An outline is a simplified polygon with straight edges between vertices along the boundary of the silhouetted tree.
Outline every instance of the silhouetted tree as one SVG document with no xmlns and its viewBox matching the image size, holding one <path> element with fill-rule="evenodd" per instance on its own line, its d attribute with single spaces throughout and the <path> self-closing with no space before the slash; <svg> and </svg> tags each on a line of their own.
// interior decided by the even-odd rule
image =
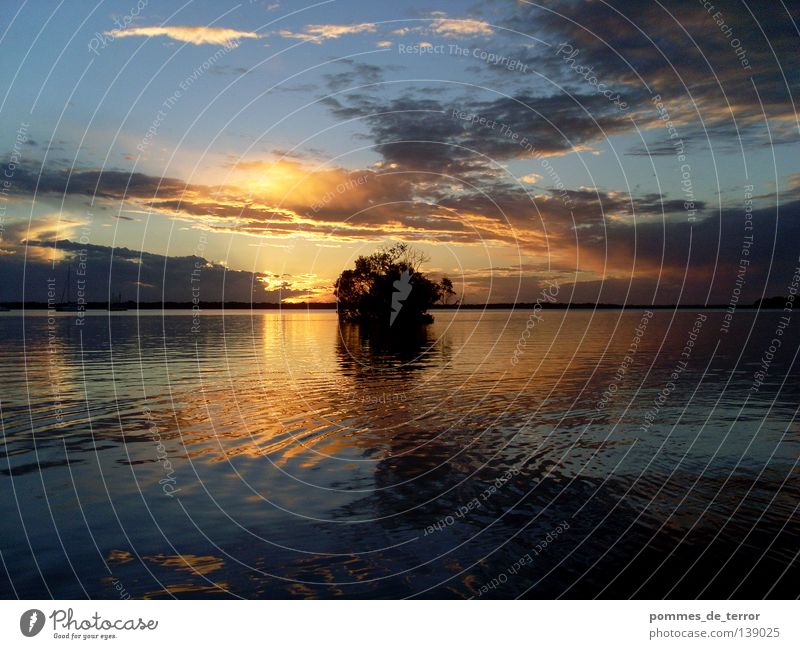
<svg viewBox="0 0 800 649">
<path fill-rule="evenodd" d="M 357 257 L 354 269 L 344 270 L 335 283 L 334 293 L 337 299 L 339 317 L 342 321 L 367 323 L 380 327 L 390 327 L 399 324 L 418 324 L 432 322 L 433 318 L 426 311 L 435 303 L 445 301 L 455 295 L 452 282 L 446 277 L 437 282 L 428 278 L 419 271 L 419 266 L 427 260 L 423 254 L 404 243 L 398 243 L 388 248 L 384 248 L 368 256 Z"/>
</svg>

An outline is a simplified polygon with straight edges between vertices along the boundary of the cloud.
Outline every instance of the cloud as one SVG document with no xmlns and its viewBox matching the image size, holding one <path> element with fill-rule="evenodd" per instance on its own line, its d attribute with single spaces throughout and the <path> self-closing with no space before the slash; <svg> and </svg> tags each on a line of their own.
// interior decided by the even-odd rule
<svg viewBox="0 0 800 649">
<path fill-rule="evenodd" d="M 102 198 L 123 198 L 128 194 L 139 197 L 155 196 L 157 192 L 176 194 L 192 191 L 192 186 L 178 179 L 165 177 L 161 178 L 139 173 L 133 173 L 115 170 L 73 169 L 44 169 L 40 171 L 34 171 L 35 167 L 19 167 L 14 179 L 21 192 L 31 193 L 35 191 L 59 195 L 81 195 Z"/>
<path fill-rule="evenodd" d="M 179 42 L 190 43 L 196 45 L 203 45 L 208 44 L 223 45 L 243 39 L 258 39 L 264 37 L 256 32 L 239 31 L 235 29 L 204 26 L 152 26 L 150 27 L 133 27 L 122 30 L 113 30 L 104 34 L 116 38 L 139 37 L 154 37 L 163 36 Z"/>
<path fill-rule="evenodd" d="M 97 202 L 120 210 L 122 201 L 130 208 L 150 211 L 190 223 L 197 228 L 287 242 L 303 239 L 325 245 L 400 239 L 414 243 L 447 244 L 455 249 L 488 245 L 521 252 L 535 269 L 524 273 L 533 280 L 556 272 L 563 283 L 577 282 L 585 297 L 605 286 L 597 299 L 619 302 L 626 295 L 616 290 L 627 280 L 638 288 L 640 298 L 658 284 L 657 301 L 670 302 L 687 273 L 684 301 L 704 301 L 710 292 L 712 302 L 725 303 L 734 285 L 743 242 L 741 214 L 737 206 L 713 211 L 701 200 L 695 199 L 698 221 L 689 224 L 682 197 L 651 193 L 636 194 L 594 187 L 554 188 L 548 175 L 533 188 L 521 185 L 506 170 L 466 158 L 457 160 L 449 178 L 437 166 L 447 157 L 443 155 L 433 166 L 408 166 L 426 152 L 405 150 L 406 157 L 390 157 L 375 168 L 361 169 L 315 166 L 302 160 L 249 160 L 230 166 L 230 185 L 212 187 L 118 171 L 62 170 L 33 174 L 23 167 L 17 168 L 18 190 L 31 193 L 39 178 L 38 201 L 68 195 L 88 196 L 97 188 Z M 785 272 L 798 266 L 795 242 L 800 238 L 800 203 L 794 193 L 799 182 L 793 175 L 786 180 L 787 196 L 795 202 L 783 203 L 778 211 L 763 199 L 752 215 L 757 241 L 751 248 L 743 301 L 780 292 Z M 65 222 L 57 230 L 43 223 L 27 231 L 27 221 L 6 225 L 7 242 L 28 240 L 28 256 L 46 262 L 45 255 L 55 248 L 47 242 L 69 240 L 80 225 L 79 219 Z M 296 299 L 323 293 L 325 279 L 297 277 L 285 286 L 266 276 L 255 280 L 257 290 L 287 288 Z M 22 247 L 4 244 L 4 268 L 11 250 L 22 264 Z M 157 288 L 165 266 L 160 267 L 142 281 Z M 246 295 L 244 279 L 239 278 L 235 295 Z M 59 243 L 62 264 L 69 249 Z M 211 295 L 222 287 L 212 283 Z M 501 285 L 511 287 L 513 276 Z M 471 278 L 476 287 L 482 280 Z"/>
<path fill-rule="evenodd" d="M 27 259 L 23 247 L 5 253 L 3 260 L 5 293 L 4 301 L 18 301 L 24 299 L 30 301 L 47 302 L 48 284 L 56 283 L 56 295 L 61 295 L 71 265 L 71 293 L 74 299 L 77 294 L 75 269 L 78 262 L 85 271 L 81 278 L 86 301 L 107 302 L 109 295 L 122 294 L 122 300 L 191 302 L 194 295 L 203 301 L 277 302 L 302 300 L 306 296 L 327 294 L 331 291 L 324 283 L 311 281 L 308 277 L 295 278 L 287 277 L 278 284 L 266 273 L 255 273 L 231 269 L 198 256 L 166 256 L 122 248 L 80 243 L 67 239 L 43 241 L 31 239 L 27 243 Z M 52 265 L 52 251 L 56 248 L 60 251 L 59 260 Z"/>
<path fill-rule="evenodd" d="M 73 170 L 48 171 L 35 175 L 21 167 L 17 173 L 21 190 L 33 193 L 37 177 L 39 196 L 90 196 L 190 221 L 206 228 L 262 236 L 332 241 L 375 240 L 386 237 L 406 237 L 412 240 L 472 244 L 484 240 L 535 248 L 542 233 L 531 224 L 546 220 L 549 234 L 558 233 L 571 241 L 574 213 L 579 214 L 581 226 L 612 221 L 631 223 L 636 219 L 653 218 L 684 212 L 682 200 L 652 193 L 638 196 L 590 188 L 541 190 L 534 194 L 523 188 L 506 170 L 458 159 L 448 170 L 440 167 L 443 159 L 435 158 L 432 166 L 411 166 L 417 156 L 407 149 L 408 159 L 400 157 L 371 169 L 351 170 L 335 167 L 314 166 L 300 159 L 258 160 L 242 161 L 229 165 L 230 185 L 213 187 L 189 184 L 175 178 L 159 178 L 119 171 Z M 64 233 L 51 232 L 41 238 L 66 238 Z M 697 199 L 694 206 L 702 213 L 706 205 Z"/>
<path fill-rule="evenodd" d="M 471 18 L 447 18 L 443 12 L 433 12 L 428 16 L 435 18 L 428 23 L 413 27 L 403 27 L 392 30 L 389 34 L 397 36 L 405 36 L 411 33 L 430 35 L 434 34 L 446 38 L 452 38 L 472 36 L 485 36 L 492 35 L 494 31 L 491 25 L 485 21 Z"/>
<path fill-rule="evenodd" d="M 345 119 L 360 117 L 369 129 L 377 150 L 389 162 L 416 169 L 439 169 L 447 173 L 473 168 L 490 160 L 528 159 L 535 155 L 554 156 L 585 149 L 593 143 L 605 141 L 610 135 L 626 133 L 631 127 L 630 120 L 603 97 L 595 95 L 554 95 L 544 96 L 526 93 L 480 101 L 470 97 L 445 100 L 416 97 L 410 93 L 403 98 L 388 100 L 366 95 L 324 99 L 322 103 L 326 104 L 336 116 Z"/>
<path fill-rule="evenodd" d="M 377 65 L 362 63 L 358 63 L 348 59 L 337 62 L 341 65 L 345 65 L 349 68 L 346 72 L 327 74 L 323 75 L 326 81 L 327 86 L 332 92 L 336 92 L 344 88 L 361 85 L 375 84 L 383 81 L 383 72 L 385 68 Z"/>
<path fill-rule="evenodd" d="M 196 255 L 171 257 L 118 247 L 81 243 L 71 239 L 57 239 L 43 240 L 23 237 L 28 223 L 20 223 L 19 227 L 8 230 L 9 238 L 0 252 L 3 258 L 4 301 L 47 301 L 48 284 L 55 282 L 57 295 L 61 295 L 68 275 L 68 266 L 72 266 L 72 297 L 76 296 L 76 269 L 80 264 L 82 285 L 87 300 L 101 302 L 107 299 L 109 292 L 113 295 L 121 293 L 124 300 L 190 302 L 198 290 L 202 301 L 279 302 L 332 301 L 332 279 L 306 273 L 296 275 L 267 271 L 255 272 L 232 269 L 224 262 L 214 262 Z M 43 222 L 32 229 L 29 234 L 49 234 L 49 226 Z M 338 248 L 334 243 L 324 243 L 319 247 Z M 57 249 L 58 254 L 54 264 L 54 253 Z"/>
<path fill-rule="evenodd" d="M 283 302 L 292 303 L 312 301 L 322 301 L 331 302 L 336 300 L 333 294 L 333 286 L 331 282 L 327 282 L 314 273 L 306 273 L 294 276 L 286 273 L 275 273 L 267 272 L 259 277 L 259 281 L 263 284 L 264 290 L 269 294 L 277 294 Z"/>
<path fill-rule="evenodd" d="M 464 241 L 468 240 L 468 229 L 449 222 L 450 216 L 425 200 L 421 188 L 423 177 L 412 174 L 370 169 L 356 170 L 307 166 L 296 160 L 241 161 L 231 169 L 231 185 L 216 187 L 189 184 L 175 178 L 161 178 L 112 170 L 106 171 L 71 169 L 45 171 L 40 174 L 18 167 L 17 176 L 19 190 L 32 194 L 38 183 L 39 200 L 46 200 L 48 196 L 94 196 L 96 200 L 114 204 L 114 210 L 135 208 L 193 222 L 206 228 L 252 235 L 285 238 L 299 237 L 329 241 L 377 240 L 384 236 L 430 237 L 436 234 L 449 237 L 454 228 L 463 231 Z M 442 220 L 438 229 L 427 222 L 416 222 L 417 217 L 438 215 Z"/>
<path fill-rule="evenodd" d="M 431 30 L 440 35 L 447 37 L 469 36 L 482 35 L 491 35 L 493 31 L 492 27 L 486 22 L 482 20 L 468 19 L 438 18 L 431 23 Z"/>
<path fill-rule="evenodd" d="M 739 148 L 740 137 L 745 147 L 770 146 L 770 139 L 763 119 L 769 119 L 773 143 L 791 143 L 800 140 L 790 88 L 796 84 L 800 55 L 794 23 L 783 3 L 759 3 L 744 10 L 733 6 L 706 11 L 701 3 L 674 0 L 657 3 L 633 3 L 622 0 L 602 2 L 575 2 L 571 0 L 547 0 L 538 6 L 528 3 L 515 5 L 503 26 L 540 37 L 553 44 L 553 48 L 533 48 L 524 61 L 569 91 L 585 91 L 587 81 L 571 66 L 591 67 L 591 74 L 631 105 L 640 128 L 663 129 L 655 118 L 651 97 L 660 94 L 683 141 L 727 151 Z M 571 62 L 565 61 L 565 53 L 575 52 Z M 715 16 L 718 10 L 722 26 Z"/>
<path fill-rule="evenodd" d="M 306 25 L 303 32 L 294 32 L 287 30 L 282 30 L 278 32 L 281 37 L 303 40 L 319 44 L 327 40 L 334 40 L 346 35 L 368 32 L 371 33 L 376 31 L 376 25 L 373 23 L 359 23 L 357 24 L 320 24 Z"/>
</svg>

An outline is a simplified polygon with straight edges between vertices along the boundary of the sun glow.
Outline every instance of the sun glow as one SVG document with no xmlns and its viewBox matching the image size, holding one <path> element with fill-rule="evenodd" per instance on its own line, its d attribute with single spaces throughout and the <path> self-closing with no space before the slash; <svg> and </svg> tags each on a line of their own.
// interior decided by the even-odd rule
<svg viewBox="0 0 800 649">
<path fill-rule="evenodd" d="M 280 205 L 305 205 L 312 211 L 330 203 L 352 203 L 361 196 L 361 192 L 352 192 L 361 188 L 365 183 L 354 183 L 351 178 L 352 173 L 343 169 L 324 169 L 307 167 L 294 161 L 281 160 L 272 162 L 266 161 L 244 162 L 238 163 L 235 168 L 236 176 L 241 176 L 241 182 L 251 194 Z"/>
</svg>

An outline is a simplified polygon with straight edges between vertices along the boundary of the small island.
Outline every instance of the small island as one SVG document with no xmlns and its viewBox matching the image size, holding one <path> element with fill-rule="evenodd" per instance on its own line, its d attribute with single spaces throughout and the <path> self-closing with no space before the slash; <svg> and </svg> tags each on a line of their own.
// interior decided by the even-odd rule
<svg viewBox="0 0 800 649">
<path fill-rule="evenodd" d="M 335 283 L 334 295 L 337 299 L 337 309 L 340 322 L 359 323 L 379 330 L 432 323 L 433 319 L 427 310 L 437 303 L 447 304 L 455 295 L 452 282 L 447 276 L 438 281 L 432 280 L 420 272 L 419 268 L 427 259 L 423 254 L 404 243 L 398 243 L 367 256 L 361 256 L 356 259 L 354 268 L 343 271 Z"/>
</svg>

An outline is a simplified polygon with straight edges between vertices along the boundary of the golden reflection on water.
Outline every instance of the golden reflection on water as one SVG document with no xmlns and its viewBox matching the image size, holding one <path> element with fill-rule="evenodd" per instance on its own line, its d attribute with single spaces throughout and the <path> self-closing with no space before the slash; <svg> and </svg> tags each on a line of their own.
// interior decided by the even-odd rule
<svg viewBox="0 0 800 649">
<path fill-rule="evenodd" d="M 376 468 L 376 483 L 385 484 L 380 472 L 389 466 L 398 480 L 408 479 L 444 461 L 471 463 L 484 456 L 509 465 L 547 440 L 551 447 L 571 449 L 568 455 L 553 454 L 542 464 L 565 474 L 585 470 L 587 460 L 598 461 L 616 447 L 624 451 L 633 443 L 633 437 L 622 432 L 610 436 L 599 428 L 622 422 L 619 432 L 635 426 L 638 409 L 625 413 L 630 399 L 646 400 L 649 392 L 634 393 L 648 362 L 664 340 L 669 313 L 653 324 L 639 349 L 635 369 L 620 386 L 619 398 L 600 414 L 594 408 L 627 349 L 640 313 L 552 312 L 534 328 L 515 364 L 511 363 L 529 315 L 494 312 L 437 313 L 436 323 L 417 336 L 406 334 L 393 341 L 368 336 L 356 326 L 337 326 L 334 312 L 295 312 L 261 313 L 242 318 L 204 317 L 201 323 L 202 345 L 184 328 L 173 326 L 164 344 L 163 379 L 148 369 L 147 404 L 163 438 L 171 443 L 170 457 L 221 465 L 243 458 L 305 473 L 320 470 L 342 472 L 353 463 L 369 463 Z M 140 413 L 125 414 L 126 437 L 146 427 Z M 383 459 L 414 454 L 417 466 L 382 463 Z M 577 431 L 578 435 L 554 436 L 562 428 Z M 130 392 L 126 374 L 118 394 Z M 667 345 L 663 354 L 668 357 L 674 345 Z M 91 380 L 90 393 L 101 388 Z"/>
<path fill-rule="evenodd" d="M 114 317 L 110 339 L 105 319 L 85 325 L 83 356 L 77 331 L 64 319 L 50 343 L 45 319 L 30 324 L 25 338 L 0 341 L 3 395 L 4 450 L 10 465 L 1 475 L 46 481 L 56 514 L 68 527 L 78 506 L 86 507 L 88 520 L 102 523 L 102 555 L 137 596 L 220 594 L 238 579 L 237 591 L 319 597 L 321 583 L 327 596 L 353 594 L 340 582 L 367 583 L 416 562 L 413 552 L 388 556 L 373 549 L 419 537 L 427 526 L 476 496 L 509 467 L 522 467 L 520 475 L 468 520 L 431 540 L 431 552 L 453 545 L 510 512 L 474 546 L 477 557 L 532 520 L 533 514 L 556 501 L 558 521 L 578 508 L 588 531 L 611 510 L 620 530 L 634 520 L 647 531 L 658 530 L 667 546 L 685 534 L 711 534 L 720 529 L 745 539 L 756 518 L 771 529 L 782 529 L 796 502 L 796 488 L 783 482 L 797 456 L 798 425 L 792 422 L 799 381 L 788 382 L 777 403 L 752 398 L 741 413 L 750 370 L 740 368 L 730 382 L 729 362 L 741 349 L 716 348 L 713 336 L 697 342 L 692 363 L 659 415 L 659 425 L 642 434 L 639 425 L 677 360 L 693 313 L 658 313 L 610 402 L 600 411 L 596 407 L 625 355 L 641 313 L 548 312 L 512 362 L 529 314 L 500 312 L 436 313 L 436 322 L 424 331 L 394 340 L 367 335 L 356 326 L 338 326 L 333 312 L 295 312 L 203 316 L 199 334 L 191 333 L 191 316 Z M 106 500 L 118 508 L 113 511 L 146 540 L 140 561 L 114 528 Z M 473 592 L 485 578 L 475 568 L 446 586 L 458 595 Z M 166 475 L 161 449 L 173 467 L 178 499 L 168 497 L 159 485 Z M 50 377 L 62 387 L 64 423 L 55 422 Z M 436 570 L 455 575 L 471 563 L 449 556 Z M 794 532 L 786 531 L 786 541 L 769 552 L 790 560 Z M 165 587 L 136 589 L 146 567 Z M 177 502 L 213 541 L 204 543 L 180 512 Z M 255 568 L 246 571 L 221 557 L 228 553 Z M 757 344 L 743 365 L 756 364 L 761 350 Z M 494 559 L 478 566 L 491 575 L 498 570 Z M 413 589 L 410 575 L 395 592 Z M 53 534 L 43 526 L 39 539 Z"/>
<path fill-rule="evenodd" d="M 150 562 L 163 567 L 196 574 L 203 575 L 222 569 L 225 565 L 225 561 L 221 558 L 213 556 L 201 556 L 189 554 L 173 555 L 158 554 L 141 556 L 141 560 Z M 138 560 L 136 556 L 129 551 L 114 549 L 109 552 L 106 561 L 111 564 L 123 564 Z"/>
<path fill-rule="evenodd" d="M 168 595 L 215 593 L 222 594 L 229 590 L 229 585 L 223 581 L 209 581 L 205 576 L 225 568 L 225 562 L 221 557 L 186 554 L 174 555 L 157 554 L 141 556 L 141 560 L 152 564 L 157 568 L 156 575 L 163 584 L 163 588 L 146 592 L 141 596 L 145 599 L 159 598 Z M 110 551 L 106 559 L 108 566 L 130 564 L 138 559 L 129 551 L 115 549 Z M 172 579 L 181 579 L 174 573 L 185 573 L 202 578 L 194 581 L 180 581 L 172 583 Z M 106 581 L 116 579 L 107 576 Z"/>
</svg>

